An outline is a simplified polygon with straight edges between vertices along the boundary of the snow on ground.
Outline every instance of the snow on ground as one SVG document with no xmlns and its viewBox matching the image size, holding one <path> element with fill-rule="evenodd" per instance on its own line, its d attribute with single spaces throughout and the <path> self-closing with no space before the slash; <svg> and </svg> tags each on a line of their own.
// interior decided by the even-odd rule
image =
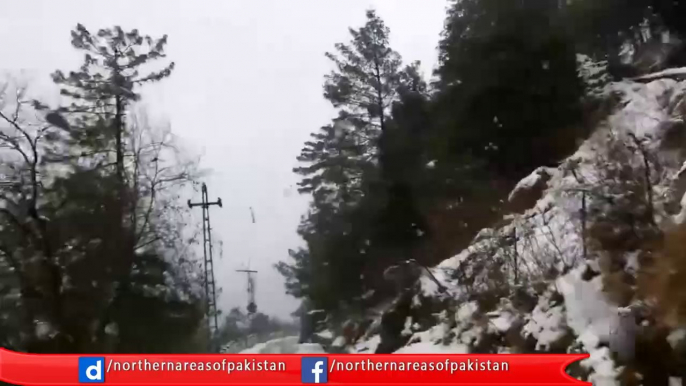
<svg viewBox="0 0 686 386">
<path fill-rule="evenodd" d="M 406 346 L 395 352 L 395 354 L 462 354 L 470 352 L 464 346 L 460 345 L 445 345 L 437 344 L 430 342 L 418 342 Z"/>
<path fill-rule="evenodd" d="M 395 352 L 398 354 L 421 353 L 468 353 L 469 349 L 466 345 L 455 341 L 446 341 L 444 338 L 450 330 L 449 326 L 445 323 L 441 323 L 426 331 L 415 333 L 406 346 Z M 447 315 L 444 313 L 441 317 L 445 319 Z"/>
<path fill-rule="evenodd" d="M 527 323 L 523 328 L 523 333 L 531 336 L 536 339 L 536 350 L 547 350 L 552 344 L 560 339 L 564 336 L 566 324 L 564 312 L 564 305 L 558 304 L 550 304 L 550 298 L 542 297 L 537 305 L 532 312 Z"/>
<path fill-rule="evenodd" d="M 329 340 L 333 339 L 334 335 L 332 331 L 328 330 L 323 330 L 325 331 L 318 332 L 317 335 L 321 338 Z"/>
<path fill-rule="evenodd" d="M 361 341 L 356 344 L 353 350 L 353 353 L 366 354 L 370 354 L 375 353 L 376 350 L 381 341 L 380 335 L 374 335 L 366 340 Z"/>
<path fill-rule="evenodd" d="M 602 290 L 602 277 L 598 276 L 589 281 L 584 281 L 581 276 L 586 266 L 581 266 L 557 280 L 557 289 L 564 297 L 564 302 L 566 313 L 566 324 L 573 329 L 577 336 L 584 337 L 585 348 L 589 350 L 595 349 L 599 341 L 608 341 L 613 328 L 618 322 L 616 306 L 611 305 L 606 299 Z"/>
<path fill-rule="evenodd" d="M 337 348 L 342 348 L 346 346 L 346 339 L 342 336 L 338 336 L 331 344 L 332 347 Z"/>
<path fill-rule="evenodd" d="M 299 337 L 294 336 L 271 340 L 267 342 L 258 344 L 246 350 L 239 352 L 242 354 L 284 354 L 288 353 L 297 354 L 316 354 L 325 353 L 325 351 L 321 345 L 317 344 L 299 344 Z"/>
<path fill-rule="evenodd" d="M 590 352 L 590 357 L 580 362 L 582 366 L 594 370 L 587 381 L 591 382 L 595 386 L 613 386 L 620 385 L 616 379 L 619 372 L 611 358 L 609 349 L 606 347 L 596 350 Z"/>
</svg>

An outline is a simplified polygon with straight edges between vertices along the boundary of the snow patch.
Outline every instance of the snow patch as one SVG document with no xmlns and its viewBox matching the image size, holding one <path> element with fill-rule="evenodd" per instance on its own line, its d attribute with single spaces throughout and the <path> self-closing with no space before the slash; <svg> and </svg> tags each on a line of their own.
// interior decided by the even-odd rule
<svg viewBox="0 0 686 386">
<path fill-rule="evenodd" d="M 533 310 L 528 322 L 523 329 L 524 334 L 533 336 L 537 340 L 536 350 L 546 350 L 554 343 L 560 340 L 566 334 L 566 323 L 564 313 L 564 305 L 551 306 L 548 298 L 541 298 L 538 305 Z"/>
<path fill-rule="evenodd" d="M 676 349 L 679 345 L 684 343 L 686 340 L 686 328 L 680 328 L 673 331 L 668 335 L 667 340 L 670 345 L 673 349 Z"/>
<path fill-rule="evenodd" d="M 339 336 L 331 343 L 332 347 L 342 347 L 346 346 L 346 340 L 343 336 Z"/>
<path fill-rule="evenodd" d="M 573 330 L 577 336 L 584 336 L 587 344 L 600 341 L 609 341 L 611 332 L 619 323 L 616 307 L 608 302 L 602 290 L 602 277 L 598 276 L 590 281 L 584 281 L 581 276 L 587 267 L 581 266 L 557 280 L 557 288 L 564 298 L 566 313 L 566 322 Z M 585 346 L 587 350 L 595 349 L 595 346 Z M 595 335 L 597 339 L 590 339 L 591 334 Z"/>
<path fill-rule="evenodd" d="M 604 347 L 603 348 L 590 352 L 590 357 L 580 362 L 581 366 L 593 371 L 588 380 L 590 382 L 595 386 L 618 386 L 617 376 L 619 375 L 619 371 L 615 366 L 611 358 L 610 352 L 608 348 Z"/>
<path fill-rule="evenodd" d="M 57 331 L 51 323 L 44 321 L 35 321 L 35 334 L 38 339 L 47 339 L 52 337 L 56 335 Z"/>
<path fill-rule="evenodd" d="M 380 335 L 375 335 L 370 338 L 366 340 L 359 341 L 355 346 L 353 352 L 361 354 L 373 354 L 376 350 L 381 341 Z"/>
<path fill-rule="evenodd" d="M 512 327 L 516 319 L 514 315 L 506 311 L 502 311 L 498 313 L 492 313 L 488 316 L 494 317 L 490 321 L 497 330 L 502 333 L 509 331 Z"/>
<path fill-rule="evenodd" d="M 466 346 L 459 344 L 445 345 L 428 342 L 417 342 L 404 347 L 394 353 L 395 354 L 466 354 L 470 352 Z"/>
<path fill-rule="evenodd" d="M 304 344 L 299 344 L 299 337 L 295 336 L 288 337 L 271 340 L 267 342 L 257 344 L 251 348 L 241 351 L 240 354 L 316 354 L 325 353 L 325 351 L 321 345 L 312 343 Z"/>
</svg>

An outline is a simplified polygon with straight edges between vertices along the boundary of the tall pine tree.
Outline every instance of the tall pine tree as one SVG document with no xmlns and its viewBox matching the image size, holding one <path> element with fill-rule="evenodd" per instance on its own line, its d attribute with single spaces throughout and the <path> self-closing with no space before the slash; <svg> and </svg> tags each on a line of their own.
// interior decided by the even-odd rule
<svg viewBox="0 0 686 386">
<path fill-rule="evenodd" d="M 287 280 L 287 287 L 290 293 L 308 298 L 318 308 L 332 310 L 358 302 L 363 292 L 380 284 L 375 278 L 390 262 L 410 255 L 390 251 L 390 246 L 406 248 L 404 242 L 416 237 L 419 220 L 410 186 L 404 181 L 406 169 L 399 164 L 417 163 L 418 157 L 402 160 L 399 142 L 411 139 L 403 137 L 391 117 L 393 106 L 404 95 L 424 92 L 426 87 L 419 74 L 418 63 L 403 69 L 400 55 L 389 46 L 390 31 L 374 11 L 367 11 L 367 23 L 359 29 L 350 29 L 351 39 L 350 44 L 336 43 L 336 53 L 326 53 L 336 67 L 326 78 L 323 95 L 340 111 L 333 123 L 320 129 L 305 146 L 298 160 L 306 165 L 294 170 L 303 177 L 299 191 L 313 195 L 313 203 L 308 215 L 304 217 L 299 232 L 307 244 L 307 249 L 291 252 L 294 263 L 280 263 L 277 267 Z"/>
</svg>

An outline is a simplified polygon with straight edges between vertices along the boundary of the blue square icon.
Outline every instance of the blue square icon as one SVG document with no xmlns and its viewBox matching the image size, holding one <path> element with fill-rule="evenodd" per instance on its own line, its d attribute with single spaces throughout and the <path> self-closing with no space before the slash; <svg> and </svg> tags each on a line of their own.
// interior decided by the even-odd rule
<svg viewBox="0 0 686 386">
<path fill-rule="evenodd" d="M 327 383 L 328 373 L 328 359 L 325 357 L 302 357 L 301 370 L 301 381 L 305 384 L 310 384 Z"/>
<path fill-rule="evenodd" d="M 78 373 L 79 383 L 104 383 L 105 376 L 104 373 L 104 357 L 80 357 L 78 360 Z"/>
</svg>

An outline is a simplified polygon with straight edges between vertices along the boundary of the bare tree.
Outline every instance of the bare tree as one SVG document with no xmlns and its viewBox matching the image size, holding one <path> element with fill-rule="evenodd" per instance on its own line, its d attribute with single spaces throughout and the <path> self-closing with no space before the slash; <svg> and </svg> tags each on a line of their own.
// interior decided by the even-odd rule
<svg viewBox="0 0 686 386">
<path fill-rule="evenodd" d="M 197 293 L 199 277 L 192 247 L 197 241 L 198 232 L 187 228 L 189 212 L 187 207 L 181 203 L 180 196 L 197 184 L 197 178 L 202 174 L 195 159 L 188 159 L 168 127 L 155 125 L 150 122 L 147 115 L 143 109 L 138 109 L 136 113 L 131 115 L 124 142 L 126 146 L 124 154 L 125 177 L 131 199 L 128 219 L 134 243 L 134 253 L 137 255 L 152 251 L 163 254 L 177 269 L 178 286 L 183 290 Z M 128 284 L 124 283 L 118 286 L 98 323 L 99 327 L 97 334 L 102 338 L 112 318 L 112 311 L 117 305 Z"/>
<path fill-rule="evenodd" d="M 127 196 L 133 198 L 127 215 L 129 238 L 135 241 L 133 266 L 115 270 L 115 264 L 127 264 L 110 247 L 115 240 L 108 240 L 109 223 L 117 223 L 115 189 L 107 190 L 113 174 L 97 153 L 75 152 L 69 146 L 69 126 L 54 113 L 44 116 L 44 110 L 35 110 L 27 97 L 26 86 L 9 80 L 0 89 L 0 174 L 4 177 L 0 189 L 0 258 L 12 280 L 5 279 L 5 272 L 0 272 L 0 298 L 8 291 L 18 294 L 20 301 L 12 312 L 22 318 L 17 325 L 23 339 L 15 348 L 33 352 L 73 352 L 113 350 L 107 331 L 114 321 L 113 310 L 121 304 L 122 292 L 130 284 L 119 272 L 131 273 L 138 255 L 154 255 L 166 260 L 173 269 L 171 288 L 198 299 L 199 275 L 192 247 L 196 235 L 187 228 L 189 213 L 179 196 L 191 189 L 198 175 L 197 160 L 187 158 L 168 128 L 151 125 L 143 113 L 133 115 L 123 139 Z"/>
<path fill-rule="evenodd" d="M 38 322 L 48 323 L 57 335 L 61 334 L 60 324 L 62 311 L 62 264 L 56 254 L 51 235 L 49 220 L 42 212 L 41 202 L 44 198 L 46 181 L 46 166 L 42 158 L 45 152 L 44 143 L 52 139 L 56 134 L 56 128 L 31 107 L 31 102 L 27 96 L 27 86 L 23 83 L 9 78 L 0 87 L 0 158 L 3 162 L 2 169 L 6 181 L 0 188 L 0 221 L 13 230 L 3 229 L 5 235 L 19 235 L 19 240 L 8 237 L 0 237 L 0 254 L 10 266 L 18 281 L 25 315 L 25 331 L 29 348 L 36 337 L 33 327 Z"/>
</svg>

